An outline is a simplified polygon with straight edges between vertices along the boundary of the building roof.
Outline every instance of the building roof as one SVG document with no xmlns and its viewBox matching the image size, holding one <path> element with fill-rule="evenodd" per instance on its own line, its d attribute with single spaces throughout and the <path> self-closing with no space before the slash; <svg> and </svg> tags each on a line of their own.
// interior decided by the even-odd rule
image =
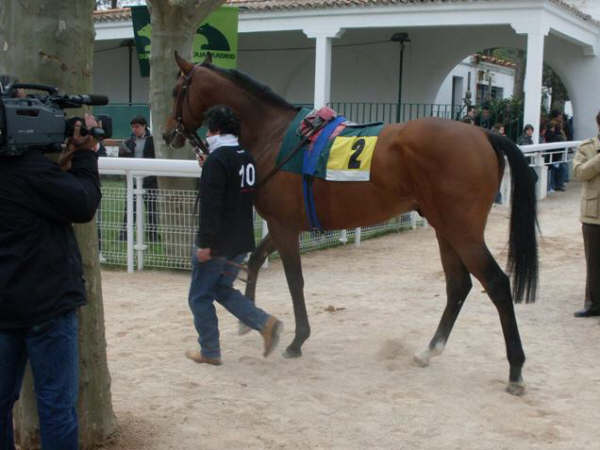
<svg viewBox="0 0 600 450">
<path fill-rule="evenodd" d="M 401 6 L 442 4 L 449 3 L 467 3 L 498 2 L 503 0 L 227 0 L 225 4 L 239 7 L 243 11 L 261 12 L 289 10 L 323 9 L 353 7 L 388 6 L 391 5 Z M 94 22 L 106 22 L 125 21 L 131 19 L 131 13 L 129 8 L 123 8 L 119 9 L 94 11 Z M 589 15 L 563 0 L 549 0 L 549 1 L 579 18 L 600 25 L 600 22 L 596 21 Z"/>
<path fill-rule="evenodd" d="M 481 61 L 500 66 L 502 66 L 510 68 L 515 68 L 518 66 L 514 62 L 491 56 L 489 56 L 481 54 L 475 54 L 476 60 Z"/>
</svg>

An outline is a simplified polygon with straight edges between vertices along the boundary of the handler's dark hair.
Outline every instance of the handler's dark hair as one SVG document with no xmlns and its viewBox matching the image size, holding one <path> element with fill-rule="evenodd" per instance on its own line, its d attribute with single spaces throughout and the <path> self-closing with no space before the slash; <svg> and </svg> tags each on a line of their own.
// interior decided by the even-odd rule
<svg viewBox="0 0 600 450">
<path fill-rule="evenodd" d="M 238 118 L 232 110 L 228 106 L 222 105 L 215 105 L 205 112 L 205 117 L 208 129 L 212 132 L 218 132 L 221 134 L 231 134 L 237 137 L 240 132 L 240 123 Z"/>
<path fill-rule="evenodd" d="M 599 112 L 596 117 L 596 120 L 599 127 L 600 125 L 600 112 Z"/>
<path fill-rule="evenodd" d="M 133 117 L 130 122 L 130 125 L 138 124 L 143 126 L 145 127 L 147 126 L 147 122 L 144 116 L 140 115 Z"/>
</svg>

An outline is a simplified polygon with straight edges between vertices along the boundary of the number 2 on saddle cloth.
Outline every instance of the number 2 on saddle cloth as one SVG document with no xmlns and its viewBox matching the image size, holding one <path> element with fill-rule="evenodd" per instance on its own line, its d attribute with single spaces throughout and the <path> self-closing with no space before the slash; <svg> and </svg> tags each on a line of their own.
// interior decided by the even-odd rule
<svg viewBox="0 0 600 450">
<path fill-rule="evenodd" d="M 342 116 L 337 116 L 335 112 L 329 108 L 325 107 L 314 113 L 310 113 L 303 119 L 297 133 L 303 136 L 309 136 L 309 145 L 303 155 L 302 175 L 303 179 L 303 193 L 307 217 L 312 230 L 324 231 L 317 216 L 312 186 L 315 176 L 331 181 L 370 181 L 370 168 L 377 137 L 383 126 L 382 122 L 362 125 L 352 123 Z"/>
</svg>

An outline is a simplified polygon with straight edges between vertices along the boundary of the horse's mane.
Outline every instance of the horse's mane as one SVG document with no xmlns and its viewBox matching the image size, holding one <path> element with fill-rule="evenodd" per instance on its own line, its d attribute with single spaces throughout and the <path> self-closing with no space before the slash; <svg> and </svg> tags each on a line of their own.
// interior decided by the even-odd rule
<svg viewBox="0 0 600 450">
<path fill-rule="evenodd" d="M 224 69 L 207 62 L 200 64 L 200 65 L 218 73 L 233 82 L 237 85 L 260 99 L 279 107 L 294 109 L 295 107 L 283 98 L 274 92 L 273 92 L 271 88 L 255 80 L 248 75 L 235 69 Z"/>
</svg>

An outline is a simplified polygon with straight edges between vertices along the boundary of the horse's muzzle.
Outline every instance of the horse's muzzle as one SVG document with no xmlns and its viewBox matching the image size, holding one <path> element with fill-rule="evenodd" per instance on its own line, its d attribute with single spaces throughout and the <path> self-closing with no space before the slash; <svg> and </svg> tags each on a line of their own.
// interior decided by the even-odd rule
<svg viewBox="0 0 600 450">
<path fill-rule="evenodd" d="M 176 129 L 173 129 L 164 133 L 162 137 L 164 141 L 169 147 L 174 148 L 181 148 L 184 144 L 184 140 L 182 136 L 178 133 Z"/>
</svg>

